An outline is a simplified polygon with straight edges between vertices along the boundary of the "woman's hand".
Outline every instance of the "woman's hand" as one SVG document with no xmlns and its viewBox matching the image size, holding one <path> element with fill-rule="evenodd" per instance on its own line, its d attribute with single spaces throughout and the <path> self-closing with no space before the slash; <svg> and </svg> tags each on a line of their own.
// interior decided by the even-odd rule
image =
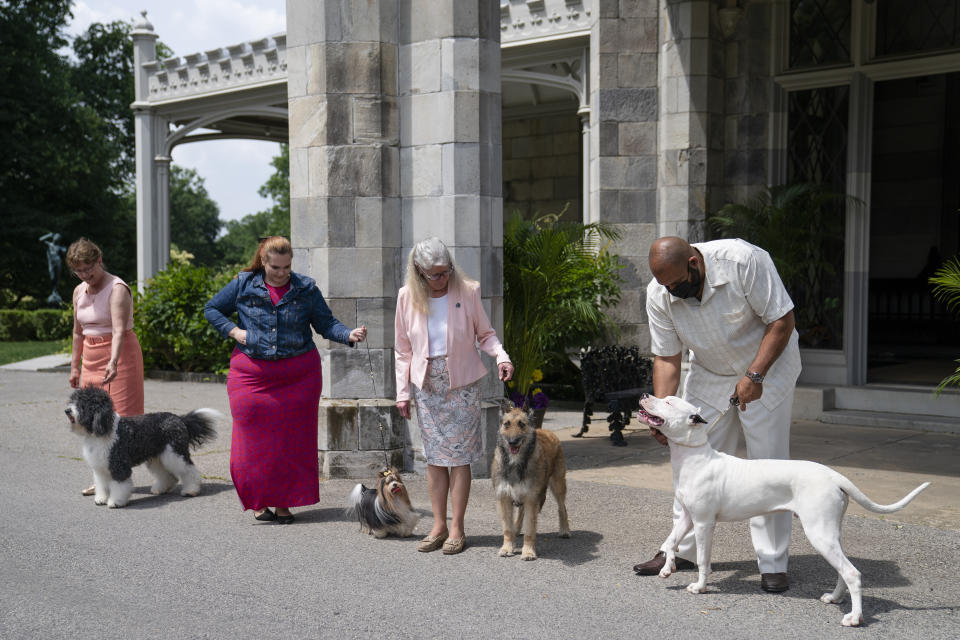
<svg viewBox="0 0 960 640">
<path fill-rule="evenodd" d="M 511 362 L 503 362 L 498 365 L 498 376 L 501 381 L 508 381 L 512 378 L 514 371 L 514 367 Z"/>
<path fill-rule="evenodd" d="M 352 330 L 350 333 L 349 340 L 357 343 L 365 341 L 367 330 L 365 326 L 361 326 Z"/>
<path fill-rule="evenodd" d="M 107 384 L 113 380 L 117 376 L 118 368 L 118 363 L 114 361 L 109 361 L 106 367 L 103 378 L 103 385 Z"/>
<path fill-rule="evenodd" d="M 232 338 L 238 343 L 242 345 L 246 345 L 246 341 L 247 331 L 239 328 L 240 327 L 235 327 L 227 334 Z"/>
<path fill-rule="evenodd" d="M 70 386 L 75 389 L 80 387 L 79 386 L 81 375 L 80 369 L 76 367 L 71 367 L 69 379 Z"/>
<path fill-rule="evenodd" d="M 408 420 L 410 419 L 410 400 L 405 400 L 403 401 L 397 401 L 396 406 L 398 410 L 402 417 Z"/>
</svg>

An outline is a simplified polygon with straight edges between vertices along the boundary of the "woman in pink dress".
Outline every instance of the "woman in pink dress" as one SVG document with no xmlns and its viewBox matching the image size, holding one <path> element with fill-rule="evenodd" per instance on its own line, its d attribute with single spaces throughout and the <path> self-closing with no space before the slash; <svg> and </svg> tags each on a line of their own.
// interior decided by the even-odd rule
<svg viewBox="0 0 960 640">
<path fill-rule="evenodd" d="M 459 272 L 447 247 L 438 238 L 429 237 L 416 244 L 408 258 L 405 285 L 399 290 L 395 321 L 395 358 L 398 411 L 409 420 L 411 394 L 415 402 L 427 466 L 427 478 L 434 520 L 432 530 L 418 545 L 418 551 L 429 552 L 442 548 L 444 555 L 460 553 L 465 545 L 464 520 L 471 484 L 471 463 L 484 457 L 481 430 L 480 380 L 487 372 L 476 347 L 496 358 L 499 378 L 505 381 L 512 377 L 513 365 L 498 339 L 482 306 L 478 283 Z M 447 494 L 452 502 L 452 519 L 447 527 Z"/>
<path fill-rule="evenodd" d="M 319 477 L 317 421 L 322 384 L 321 359 L 313 340 L 311 327 L 324 338 L 352 346 L 366 338 L 366 327 L 348 329 L 333 316 L 314 280 L 291 270 L 292 249 L 288 239 L 276 236 L 262 240 L 250 265 L 206 303 L 205 316 L 222 336 L 237 342 L 231 359 L 227 387 L 233 421 L 230 465 L 232 478 L 244 510 L 252 509 L 257 520 L 290 524 L 295 520 L 289 508 L 314 504 L 319 500 Z"/>
<path fill-rule="evenodd" d="M 111 397 L 116 412 L 122 416 L 140 415 L 144 413 L 144 376 L 142 351 L 133 327 L 133 306 L 130 288 L 122 279 L 107 272 L 103 265 L 102 253 L 98 246 L 86 238 L 81 238 L 69 246 L 66 255 L 66 264 L 81 281 L 73 291 L 74 322 L 71 355 L 70 384 L 73 388 L 92 386 L 103 387 Z M 94 495 L 94 486 L 82 490 L 82 495 Z"/>
</svg>

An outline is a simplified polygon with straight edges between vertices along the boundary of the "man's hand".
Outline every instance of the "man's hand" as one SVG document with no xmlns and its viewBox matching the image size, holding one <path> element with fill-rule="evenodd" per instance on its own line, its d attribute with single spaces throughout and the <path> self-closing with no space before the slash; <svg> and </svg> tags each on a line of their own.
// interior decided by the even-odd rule
<svg viewBox="0 0 960 640">
<path fill-rule="evenodd" d="M 747 404 L 760 398 L 763 392 L 763 387 L 762 383 L 756 383 L 744 376 L 738 381 L 734 395 L 739 401 L 739 409 L 745 412 Z"/>
</svg>

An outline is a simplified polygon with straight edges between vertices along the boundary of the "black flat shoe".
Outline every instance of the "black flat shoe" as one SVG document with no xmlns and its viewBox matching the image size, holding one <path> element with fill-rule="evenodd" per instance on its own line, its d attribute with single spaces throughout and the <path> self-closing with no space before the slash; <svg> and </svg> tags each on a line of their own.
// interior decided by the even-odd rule
<svg viewBox="0 0 960 640">
<path fill-rule="evenodd" d="M 274 512 L 267 508 L 260 514 L 254 516 L 256 520 L 261 521 L 273 521 L 278 520 L 278 516 Z"/>
<path fill-rule="evenodd" d="M 292 524 L 295 520 L 293 513 L 288 515 L 276 515 L 276 519 L 277 523 L 283 525 L 287 525 Z"/>
</svg>

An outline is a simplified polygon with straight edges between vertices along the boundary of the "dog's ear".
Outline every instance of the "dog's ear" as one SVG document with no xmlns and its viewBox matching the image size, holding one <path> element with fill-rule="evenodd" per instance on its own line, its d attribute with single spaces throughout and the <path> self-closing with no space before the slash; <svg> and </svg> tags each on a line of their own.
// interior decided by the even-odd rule
<svg viewBox="0 0 960 640">
<path fill-rule="evenodd" d="M 501 412 L 505 414 L 515 407 L 514 403 L 510 399 L 506 398 L 501 398 L 499 401 Z"/>
<path fill-rule="evenodd" d="M 689 416 L 689 421 L 691 425 L 698 424 L 705 424 L 708 422 L 698 414 L 693 414 Z"/>
</svg>

